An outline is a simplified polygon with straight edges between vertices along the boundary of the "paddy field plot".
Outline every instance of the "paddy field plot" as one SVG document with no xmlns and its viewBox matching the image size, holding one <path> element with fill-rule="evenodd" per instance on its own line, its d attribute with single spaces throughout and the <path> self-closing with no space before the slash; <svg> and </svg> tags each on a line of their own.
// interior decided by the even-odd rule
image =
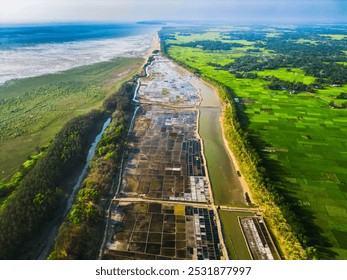
<svg viewBox="0 0 347 280">
<path fill-rule="evenodd" d="M 306 76 L 303 71 L 302 69 L 294 68 L 290 69 L 278 68 L 280 69 L 272 70 L 253 71 L 253 73 L 255 73 L 260 77 L 264 77 L 268 76 L 269 77 L 273 76 L 280 79 L 285 81 L 296 82 L 301 82 L 305 84 L 311 84 L 315 82 L 315 77 L 311 76 Z"/>
</svg>

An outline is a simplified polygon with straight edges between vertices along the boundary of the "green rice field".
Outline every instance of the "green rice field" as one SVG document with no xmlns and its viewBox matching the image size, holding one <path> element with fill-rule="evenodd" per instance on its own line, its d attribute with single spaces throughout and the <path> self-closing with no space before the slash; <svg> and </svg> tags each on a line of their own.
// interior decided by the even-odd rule
<svg viewBox="0 0 347 280">
<path fill-rule="evenodd" d="M 273 76 L 285 81 L 297 82 L 301 82 L 305 84 L 311 84 L 315 82 L 315 77 L 305 75 L 302 69 L 294 68 L 292 68 L 290 72 L 286 70 L 288 69 L 281 68 L 274 70 L 270 70 L 254 71 L 251 73 L 255 73 L 260 77 L 264 77 L 269 76 L 269 77 Z"/>
<path fill-rule="evenodd" d="M 243 101 L 248 124 L 248 132 L 251 138 L 256 144 L 261 155 L 265 160 L 265 166 L 272 179 L 272 182 L 279 191 L 292 199 L 292 202 L 299 206 L 303 214 L 300 218 L 308 223 L 307 228 L 311 229 L 310 236 L 314 239 L 319 239 L 318 256 L 323 259 L 347 259 L 347 110 L 330 108 L 328 102 L 333 101 L 337 104 L 346 101 L 334 99 L 340 92 L 347 92 L 347 86 L 335 87 L 328 86 L 313 93 L 302 92 L 298 94 L 290 94 L 285 90 L 279 90 L 275 91 L 268 88 L 268 82 L 262 79 L 238 79 L 232 74 L 224 70 L 218 70 L 206 63 L 212 62 L 224 65 L 231 63 L 238 56 L 242 56 L 241 52 L 228 51 L 210 52 L 195 48 L 176 46 L 171 46 L 168 51 L 169 55 L 181 62 L 200 70 L 201 74 L 214 79 L 232 88 L 237 96 Z M 314 83 L 315 77 L 306 76 L 302 70 L 294 68 L 289 72 L 284 68 L 274 70 L 254 71 L 259 76 L 275 76 L 283 80 L 301 82 L 307 84 Z M 223 224 L 225 230 L 230 226 L 225 213 L 221 213 Z M 203 34 L 199 34 L 199 41 L 204 39 Z M 189 36 L 185 36 L 185 40 L 189 41 Z M 342 38 L 332 37 L 336 40 Z M 208 38 L 213 37 L 209 33 Z"/>
</svg>

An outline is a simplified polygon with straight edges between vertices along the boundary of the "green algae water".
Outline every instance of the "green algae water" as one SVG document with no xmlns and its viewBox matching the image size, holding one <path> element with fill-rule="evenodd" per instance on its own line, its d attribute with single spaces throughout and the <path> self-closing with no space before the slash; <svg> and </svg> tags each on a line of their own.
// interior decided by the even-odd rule
<svg viewBox="0 0 347 280">
<path fill-rule="evenodd" d="M 243 190 L 240 184 L 236 171 L 223 140 L 222 130 L 220 121 L 222 105 L 213 89 L 197 79 L 193 79 L 192 84 L 199 89 L 203 99 L 199 107 L 200 114 L 199 133 L 204 143 L 204 151 L 207 162 L 210 179 L 214 197 L 214 201 L 216 205 L 222 205 L 239 206 L 243 207 L 247 205 L 245 201 Z"/>
</svg>

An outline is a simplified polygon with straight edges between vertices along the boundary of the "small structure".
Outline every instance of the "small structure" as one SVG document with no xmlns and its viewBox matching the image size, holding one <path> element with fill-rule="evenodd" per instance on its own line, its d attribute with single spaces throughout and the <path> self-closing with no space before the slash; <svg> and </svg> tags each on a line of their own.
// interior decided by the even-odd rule
<svg viewBox="0 0 347 280">
<path fill-rule="evenodd" d="M 253 259 L 258 260 L 269 260 L 280 259 L 280 257 L 270 235 L 266 227 L 266 225 L 262 217 L 239 217 L 239 222 L 245 238 L 249 249 L 252 255 Z"/>
</svg>

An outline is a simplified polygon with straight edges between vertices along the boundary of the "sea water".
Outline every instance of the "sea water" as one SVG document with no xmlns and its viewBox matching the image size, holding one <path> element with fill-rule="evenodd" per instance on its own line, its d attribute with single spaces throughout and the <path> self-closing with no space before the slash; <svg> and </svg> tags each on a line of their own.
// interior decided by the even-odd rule
<svg viewBox="0 0 347 280">
<path fill-rule="evenodd" d="M 154 32 L 161 27 L 151 25 L 123 23 L 117 23 L 115 24 L 56 24 L 29 26 L 25 25 L 9 26 L 0 26 L 0 84 L 13 79 L 23 78 L 37 76 L 66 70 L 80 66 L 109 60 L 116 57 L 132 57 L 145 55 L 150 47 Z"/>
</svg>

